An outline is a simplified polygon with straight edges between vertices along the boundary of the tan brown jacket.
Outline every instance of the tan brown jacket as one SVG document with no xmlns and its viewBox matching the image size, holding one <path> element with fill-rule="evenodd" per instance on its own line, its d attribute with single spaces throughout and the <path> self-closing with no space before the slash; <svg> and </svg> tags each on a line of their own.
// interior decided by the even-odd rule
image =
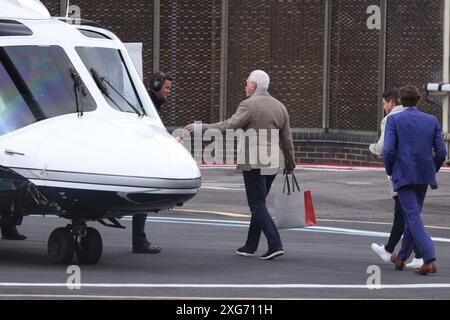
<svg viewBox="0 0 450 320">
<path fill-rule="evenodd" d="M 267 93 L 265 94 L 255 94 L 251 97 L 241 102 L 235 114 L 229 119 L 222 122 L 211 124 L 203 124 L 202 130 L 213 129 L 217 129 L 223 132 L 228 129 L 242 129 L 246 134 L 250 135 L 255 132 L 257 139 L 239 139 L 238 150 L 238 158 L 237 169 L 242 170 L 261 169 L 265 168 L 278 170 L 281 167 L 295 167 L 294 156 L 294 151 L 288 113 L 284 105 L 279 101 Z M 270 163 L 267 163 L 267 157 L 271 159 Z M 264 132 L 268 133 L 265 139 Z"/>
</svg>

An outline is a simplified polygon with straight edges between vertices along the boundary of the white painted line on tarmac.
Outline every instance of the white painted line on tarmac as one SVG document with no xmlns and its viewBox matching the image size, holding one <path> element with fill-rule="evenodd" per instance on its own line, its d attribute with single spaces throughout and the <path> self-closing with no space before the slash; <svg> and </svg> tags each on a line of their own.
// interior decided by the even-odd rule
<svg viewBox="0 0 450 320">
<path fill-rule="evenodd" d="M 131 288 L 138 289 L 143 289 L 172 288 L 176 289 L 185 288 L 208 289 L 367 289 L 373 289 L 373 286 L 369 286 L 366 284 L 357 285 L 343 284 L 202 284 L 180 284 L 128 283 L 80 283 L 81 288 L 122 288 L 127 289 Z M 376 287 L 382 289 L 429 289 L 450 288 L 450 283 L 423 283 L 421 284 L 382 284 Z M 0 282 L 0 287 L 41 287 L 68 288 L 68 283 L 30 283 L 8 282 Z"/>
<path fill-rule="evenodd" d="M 123 300 L 127 299 L 128 300 L 147 300 L 152 299 L 157 300 L 190 299 L 197 299 L 194 297 L 187 297 L 183 298 L 175 297 L 170 297 L 148 296 L 137 296 L 129 295 L 131 296 L 115 295 L 116 296 L 110 295 L 78 295 L 80 294 L 74 295 L 48 294 L 0 294 L 0 298 L 13 298 L 17 299 L 21 298 L 28 299 L 34 298 L 39 299 L 93 299 L 108 300 L 112 299 Z"/>
<path fill-rule="evenodd" d="M 236 191 L 245 191 L 245 188 L 233 187 L 228 187 L 212 186 L 205 186 L 203 185 L 202 184 L 201 189 L 206 190 L 219 190 Z"/>
<path fill-rule="evenodd" d="M 166 217 L 148 216 L 147 221 L 163 223 L 185 224 L 202 225 L 214 226 L 247 228 L 249 225 L 249 221 L 226 220 L 191 218 L 176 218 Z M 383 232 L 370 231 L 353 229 L 339 228 L 315 226 L 309 227 L 288 229 L 289 231 L 306 232 L 337 234 L 355 236 L 360 236 L 384 238 L 388 238 L 390 234 Z M 450 238 L 432 237 L 432 241 L 450 243 Z M 132 218 L 128 216 L 121 219 L 128 221 L 132 220 Z"/>
<path fill-rule="evenodd" d="M 250 214 L 238 213 L 218 211 L 201 210 L 189 209 L 172 209 L 169 211 L 180 212 L 196 213 L 203 214 L 201 213 L 208 214 L 213 214 L 223 216 L 239 217 L 246 218 L 250 218 L 251 216 Z M 392 222 L 380 222 L 372 221 L 350 220 L 328 219 L 317 219 L 316 222 L 334 222 L 338 223 L 359 224 L 382 225 L 392 225 Z M 425 228 L 446 230 L 450 230 L 450 227 L 437 226 L 431 225 L 425 225 Z"/>
<path fill-rule="evenodd" d="M 220 296 L 153 296 L 150 295 L 146 296 L 136 296 L 130 295 L 126 296 L 120 295 L 98 295 L 90 294 L 82 295 L 78 294 L 74 295 L 48 294 L 0 294 L 0 298 L 30 298 L 53 299 L 102 299 L 137 300 L 221 300 L 244 300 L 242 301 L 251 300 L 333 300 L 333 298 L 319 298 L 289 297 L 271 297 L 243 296 L 228 296 L 224 297 Z M 341 298 L 336 300 L 342 300 Z"/>
<path fill-rule="evenodd" d="M 369 221 L 351 220 L 347 220 L 329 219 L 317 219 L 318 222 L 334 222 L 341 223 L 362 224 L 381 225 L 392 225 L 392 222 L 386 223 L 388 222 L 373 222 Z M 446 227 L 430 225 L 425 225 L 426 228 L 435 229 L 450 230 L 450 227 Z"/>
<path fill-rule="evenodd" d="M 176 218 L 166 217 L 148 216 L 147 221 L 163 223 L 184 224 L 203 225 L 212 226 L 233 227 L 246 228 L 250 225 L 248 221 L 228 220 L 206 219 L 186 218 Z M 358 236 L 375 237 L 382 238 L 388 238 L 390 234 L 383 232 L 370 231 L 353 229 L 339 228 L 316 226 L 311 226 L 312 227 L 286 229 L 289 231 L 308 232 L 349 235 Z M 450 238 L 432 237 L 432 241 L 450 243 Z M 119 220 L 131 221 L 132 220 L 131 216 L 125 216 Z M 29 216 L 43 218 L 39 215 L 31 215 Z M 49 216 L 47 217 L 55 218 L 59 218 L 58 216 Z"/>
<path fill-rule="evenodd" d="M 153 296 L 149 295 L 145 296 L 121 295 L 102 295 L 88 294 L 84 295 L 76 294 L 71 295 L 69 294 L 64 295 L 60 294 L 0 294 L 0 298 L 24 298 L 31 299 L 29 298 L 52 299 L 95 299 L 108 300 L 112 299 L 119 300 L 245 300 L 314 300 L 321 300 L 321 298 L 283 297 L 254 297 L 250 296 L 240 297 L 239 296 L 235 297 L 230 296 L 224 297 L 219 296 L 215 297 L 209 296 Z M 326 300 L 331 300 L 327 298 Z"/>
</svg>

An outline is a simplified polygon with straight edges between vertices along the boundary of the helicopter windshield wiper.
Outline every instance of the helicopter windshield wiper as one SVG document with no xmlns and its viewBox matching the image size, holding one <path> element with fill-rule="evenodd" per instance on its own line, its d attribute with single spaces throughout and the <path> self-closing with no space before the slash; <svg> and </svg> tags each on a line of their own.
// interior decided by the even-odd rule
<svg viewBox="0 0 450 320">
<path fill-rule="evenodd" d="M 19 92 L 29 107 L 31 112 L 37 121 L 43 120 L 47 118 L 43 110 L 34 96 L 28 85 L 17 68 L 15 64 L 11 59 L 7 51 L 4 47 L 0 47 L 0 62 L 3 66 L 13 82 Z"/>
<path fill-rule="evenodd" d="M 82 95 L 85 96 L 87 95 L 86 89 L 79 75 L 73 67 L 72 66 L 69 70 L 71 75 L 72 80 L 74 84 L 74 91 L 75 95 L 76 105 L 77 112 L 79 116 L 83 116 L 83 110 L 78 99 L 78 94 L 80 91 Z"/>
<path fill-rule="evenodd" d="M 123 111 L 124 111 L 120 106 L 110 95 L 99 74 L 94 68 L 90 68 L 91 74 L 95 82 L 102 93 L 102 94 L 111 100 L 117 108 L 118 110 Z"/>
<path fill-rule="evenodd" d="M 94 80 L 103 94 L 111 100 L 121 111 L 125 111 L 119 105 L 111 96 L 106 86 L 104 85 L 106 84 L 119 96 L 125 101 L 134 112 L 138 114 L 139 118 L 145 114 L 142 113 L 126 98 L 110 83 L 109 79 L 105 77 L 101 77 L 97 71 L 93 68 L 90 69 L 90 70 Z"/>
<path fill-rule="evenodd" d="M 143 116 L 144 114 L 139 111 L 133 104 L 116 89 L 110 82 L 108 78 L 104 77 L 102 79 L 104 83 L 108 84 L 118 96 L 120 96 L 130 107 L 131 108 L 137 113 L 139 117 Z"/>
</svg>

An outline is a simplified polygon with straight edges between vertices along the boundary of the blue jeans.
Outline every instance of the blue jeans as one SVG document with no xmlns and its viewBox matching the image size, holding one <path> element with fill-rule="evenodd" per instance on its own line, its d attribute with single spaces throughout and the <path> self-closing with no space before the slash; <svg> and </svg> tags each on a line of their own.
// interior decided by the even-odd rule
<svg viewBox="0 0 450 320">
<path fill-rule="evenodd" d="M 423 255 L 424 263 L 429 263 L 436 260 L 434 245 L 429 235 L 426 231 L 420 215 L 427 191 L 428 185 L 409 185 L 403 187 L 398 190 L 399 199 L 404 213 L 405 225 L 401 249 L 398 255 L 398 259 L 402 261 L 406 261 L 412 253 L 415 244 L 418 246 Z"/>
<path fill-rule="evenodd" d="M 267 239 L 269 250 L 274 250 L 282 248 L 282 244 L 280 235 L 276 226 L 266 207 L 266 199 L 276 175 L 261 175 L 259 169 L 248 171 L 243 171 L 243 174 L 247 198 L 251 213 L 251 218 L 247 240 L 245 246 L 250 252 L 256 251 L 259 243 L 261 232 L 262 231 Z"/>
</svg>

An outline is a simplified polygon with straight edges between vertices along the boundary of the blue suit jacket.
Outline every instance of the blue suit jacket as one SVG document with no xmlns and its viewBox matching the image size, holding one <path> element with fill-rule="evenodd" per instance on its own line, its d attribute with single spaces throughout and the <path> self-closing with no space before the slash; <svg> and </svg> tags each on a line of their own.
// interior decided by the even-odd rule
<svg viewBox="0 0 450 320">
<path fill-rule="evenodd" d="M 393 187 L 395 191 L 404 186 L 417 184 L 430 185 L 433 189 L 437 189 L 436 175 L 444 161 L 447 153 L 442 135 L 441 129 L 436 117 L 424 113 L 410 107 L 401 112 L 389 116 L 387 121 L 385 133 L 385 142 L 383 152 L 384 163 L 387 175 L 392 176 Z"/>
</svg>

